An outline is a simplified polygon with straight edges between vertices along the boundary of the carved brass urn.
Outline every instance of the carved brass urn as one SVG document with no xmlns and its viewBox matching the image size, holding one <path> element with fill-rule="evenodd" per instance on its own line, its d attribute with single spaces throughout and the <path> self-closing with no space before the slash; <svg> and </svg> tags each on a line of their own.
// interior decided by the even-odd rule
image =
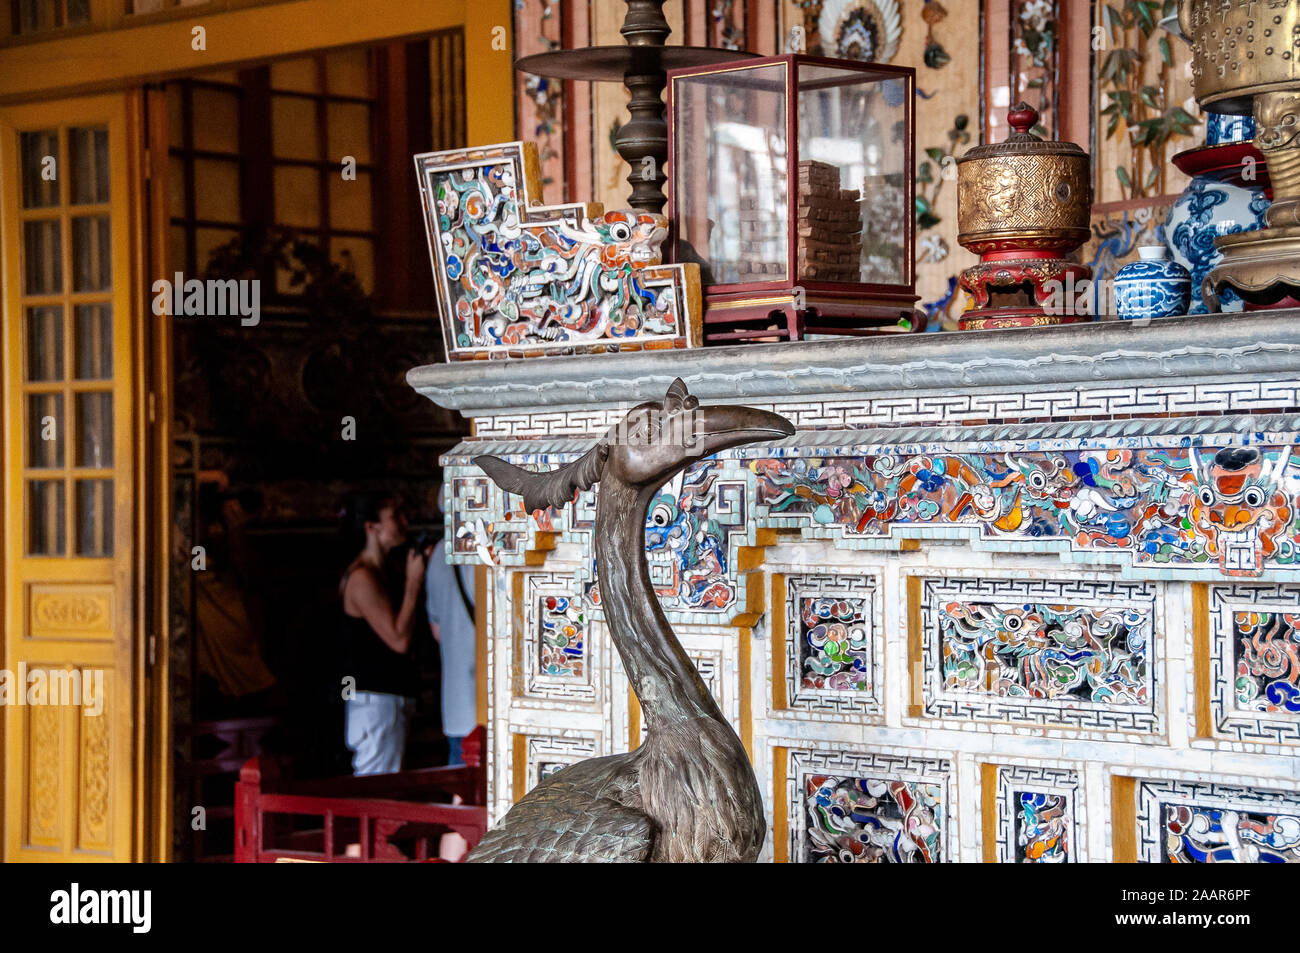
<svg viewBox="0 0 1300 953">
<path fill-rule="evenodd" d="M 1265 214 L 1266 229 L 1216 237 L 1215 244 L 1224 258 L 1203 280 L 1202 295 L 1212 310 L 1218 310 L 1218 294 L 1225 286 L 1234 289 L 1253 308 L 1291 304 L 1300 293 L 1300 5 L 1294 0 L 1179 0 L 1179 23 L 1193 50 L 1192 76 L 1196 99 L 1201 106 L 1219 113 L 1255 115 L 1256 129 L 1254 144 L 1265 158 L 1274 194 L 1273 204 Z"/>
<path fill-rule="evenodd" d="M 958 242 L 981 257 L 981 263 L 963 271 L 959 283 L 974 299 L 975 308 L 962 314 L 960 328 L 972 330 L 1069 323 L 1087 318 L 1073 307 L 1077 294 L 1069 290 L 1091 278 L 1091 269 L 1066 257 L 1088 239 L 1091 196 L 1089 156 L 1074 143 L 1044 140 L 1030 131 L 1038 121 L 1038 112 L 1023 102 L 1009 111 L 1008 120 L 1015 132 L 1003 142 L 977 145 L 958 160 Z"/>
</svg>

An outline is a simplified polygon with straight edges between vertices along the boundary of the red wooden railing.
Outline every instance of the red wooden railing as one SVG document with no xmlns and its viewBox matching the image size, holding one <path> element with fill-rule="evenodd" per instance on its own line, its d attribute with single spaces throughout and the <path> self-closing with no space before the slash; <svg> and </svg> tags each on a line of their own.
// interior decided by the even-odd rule
<svg viewBox="0 0 1300 953">
<path fill-rule="evenodd" d="M 263 863 L 288 860 L 346 863 L 436 861 L 442 835 L 451 832 L 461 835 L 472 849 L 486 832 L 485 777 L 482 762 L 484 728 L 480 726 L 464 742 L 465 766 L 407 771 L 392 774 L 293 782 L 282 780 L 275 761 L 261 756 L 250 759 L 242 768 L 236 790 L 235 861 L 242 863 Z"/>
</svg>

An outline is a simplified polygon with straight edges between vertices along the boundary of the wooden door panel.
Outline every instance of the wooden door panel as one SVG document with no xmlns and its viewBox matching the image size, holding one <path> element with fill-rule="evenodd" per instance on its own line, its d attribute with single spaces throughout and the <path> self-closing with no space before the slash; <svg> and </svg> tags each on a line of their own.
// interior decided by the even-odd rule
<svg viewBox="0 0 1300 953">
<path fill-rule="evenodd" d="M 4 460 L 3 667 L 23 702 L 4 706 L 4 859 L 8 861 L 131 860 L 137 852 L 132 835 L 136 796 L 134 730 L 138 715 L 136 553 L 132 514 L 137 511 L 138 359 L 132 348 L 141 294 L 132 292 L 135 216 L 128 157 L 134 153 L 127 93 L 0 109 L 0 243 L 2 247 Z M 45 698 L 30 695 L 43 683 Z"/>
</svg>

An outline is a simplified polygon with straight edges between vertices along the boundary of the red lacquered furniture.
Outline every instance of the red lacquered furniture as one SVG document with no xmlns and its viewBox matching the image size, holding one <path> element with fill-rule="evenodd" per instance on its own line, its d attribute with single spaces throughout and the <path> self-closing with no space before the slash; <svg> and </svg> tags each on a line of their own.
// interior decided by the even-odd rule
<svg viewBox="0 0 1300 953">
<path fill-rule="evenodd" d="M 358 777 L 350 776 L 310 781 L 287 781 L 281 777 L 275 761 L 261 756 L 250 759 L 242 768 L 236 790 L 235 862 L 240 863 L 268 863 L 282 860 L 342 863 L 409 862 L 437 861 L 441 835 L 454 831 L 465 839 L 471 849 L 487 830 L 485 774 L 482 763 L 485 729 L 479 725 L 462 746 L 466 765 Z M 452 804 L 453 797 L 459 797 L 462 803 Z"/>
</svg>

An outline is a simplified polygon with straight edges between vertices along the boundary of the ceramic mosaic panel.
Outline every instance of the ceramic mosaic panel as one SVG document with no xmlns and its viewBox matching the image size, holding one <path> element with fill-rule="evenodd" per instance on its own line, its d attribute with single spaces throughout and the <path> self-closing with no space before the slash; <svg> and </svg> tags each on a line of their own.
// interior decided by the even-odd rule
<svg viewBox="0 0 1300 953">
<path fill-rule="evenodd" d="M 1141 781 L 1138 788 L 1139 859 L 1145 862 L 1190 863 L 1300 863 L 1300 793 L 1194 781 Z"/>
<path fill-rule="evenodd" d="M 950 842 L 956 840 L 950 802 L 950 762 L 945 759 L 904 757 L 881 754 L 833 753 L 791 750 L 787 776 L 791 861 L 807 863 L 931 863 L 949 860 Z"/>
<path fill-rule="evenodd" d="M 660 247 L 667 233 L 667 218 L 633 209 L 604 212 L 599 204 L 542 205 L 538 156 L 535 144 L 515 142 L 470 149 L 423 154 L 415 157 L 448 356 L 452 359 L 699 345 L 701 341 L 699 271 L 696 265 L 663 265 Z"/>
<path fill-rule="evenodd" d="M 528 517 L 520 513 L 512 522 L 509 510 L 504 510 L 503 493 L 480 472 L 479 476 L 448 476 L 444 489 L 443 511 L 451 516 L 447 521 L 447 550 L 450 562 L 480 562 L 497 565 L 506 556 L 521 557 L 528 538 Z"/>
<path fill-rule="evenodd" d="M 1211 660 L 1211 712 L 1216 735 L 1244 742 L 1295 743 L 1300 740 L 1300 587 L 1215 586 L 1210 588 L 1210 608 L 1212 631 Z"/>
<path fill-rule="evenodd" d="M 786 576 L 786 697 L 790 708 L 823 713 L 880 713 L 883 636 L 877 624 L 875 577 L 844 574 L 812 573 Z"/>
<path fill-rule="evenodd" d="M 992 579 L 924 579 L 922 598 L 922 642 L 924 681 L 924 710 L 927 716 L 1062 725 L 1095 730 L 1159 731 L 1161 720 L 1156 702 L 1153 640 L 1156 630 L 1155 587 L 1118 582 Z"/>
<path fill-rule="evenodd" d="M 979 548 L 1010 552 L 1058 553 L 1069 562 L 1116 564 L 1126 576 L 1158 579 L 1236 576 L 1285 581 L 1300 576 L 1300 527 L 1293 502 L 1300 490 L 1300 469 L 1292 462 L 1293 433 L 1276 445 L 1242 445 L 1234 434 L 1196 438 L 1225 442 L 1225 447 L 1186 447 L 1186 436 L 1074 438 L 989 442 L 747 448 L 695 464 L 679 489 L 664 490 L 682 525 L 653 541 L 654 525 L 647 526 L 651 555 L 662 563 L 656 585 L 669 611 L 733 616 L 741 582 L 731 570 L 735 550 L 759 527 L 801 530 L 807 537 L 832 539 L 844 549 L 896 548 L 903 538 L 968 539 Z M 569 455 L 525 454 L 527 463 L 551 467 L 571 459 Z M 548 511 L 542 520 L 576 528 L 575 516 Z M 453 459 L 444 458 L 455 479 L 468 476 Z M 492 534 L 512 527 L 479 520 Z M 711 505 L 705 502 L 714 484 L 718 486 Z"/>
<path fill-rule="evenodd" d="M 734 570 L 735 546 L 744 544 L 751 511 L 752 485 L 743 470 L 736 471 L 713 464 L 698 464 L 679 474 L 650 502 L 646 520 L 646 550 L 652 584 L 661 600 L 679 611 L 731 615 L 737 604 L 739 589 Z M 593 559 L 590 565 L 591 580 L 585 593 L 595 612 L 601 612 L 601 597 Z M 575 506 L 575 523 L 586 527 L 590 505 Z"/>
<path fill-rule="evenodd" d="M 1078 863 L 1087 861 L 1086 844 L 1082 837 L 1079 819 L 1087 816 L 1083 806 L 1083 792 L 1077 770 L 1046 767 L 999 766 L 997 770 L 997 836 L 998 858 L 1001 863 Z"/>
<path fill-rule="evenodd" d="M 524 626 L 520 634 L 522 663 L 521 672 L 524 693 L 531 696 L 578 701 L 593 701 L 597 694 L 599 675 L 593 662 L 589 627 L 579 589 L 571 574 L 547 573 L 528 573 L 523 578 L 524 607 Z"/>
<path fill-rule="evenodd" d="M 796 513 L 845 537 L 877 537 L 913 527 L 967 526 L 979 540 L 1063 541 L 1077 552 L 1124 553 L 1135 567 L 1215 565 L 1225 575 L 1259 575 L 1268 563 L 1294 565 L 1300 536 L 1292 504 L 1300 473 L 1292 473 L 1292 448 L 1225 447 L 1217 452 L 1183 448 L 1144 449 L 1088 448 L 1049 450 L 1038 443 L 1022 448 L 1010 445 L 996 451 L 952 452 L 951 446 L 851 455 L 827 447 L 818 455 L 768 457 L 760 450 L 739 452 L 759 477 L 758 499 L 772 517 Z"/>
<path fill-rule="evenodd" d="M 524 770 L 526 779 L 526 789 L 530 790 L 543 780 L 565 767 L 598 755 L 599 751 L 596 739 L 579 732 L 565 732 L 553 734 L 529 734 L 525 740 L 526 764 L 513 766 L 515 771 Z"/>
</svg>

